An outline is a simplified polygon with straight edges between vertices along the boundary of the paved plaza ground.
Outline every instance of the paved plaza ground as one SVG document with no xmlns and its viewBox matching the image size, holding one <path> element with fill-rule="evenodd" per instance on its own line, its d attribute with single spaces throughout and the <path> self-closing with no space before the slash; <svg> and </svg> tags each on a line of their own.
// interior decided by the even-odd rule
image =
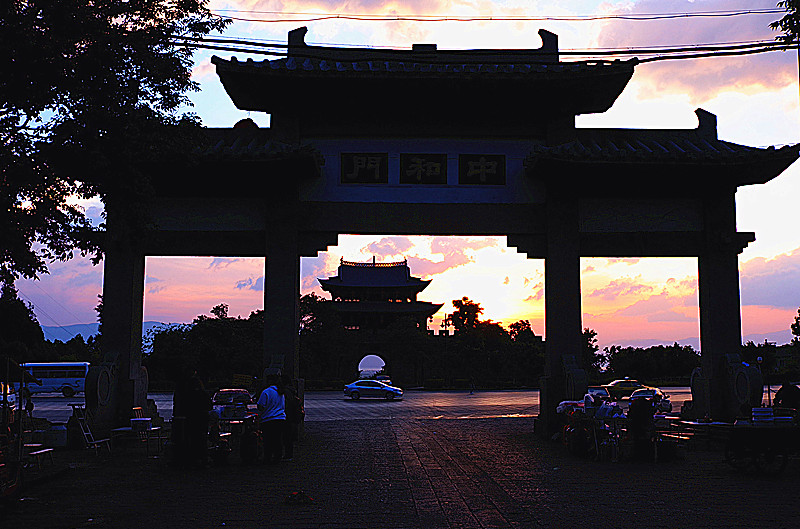
<svg viewBox="0 0 800 529">
<path fill-rule="evenodd" d="M 308 421 L 293 460 L 275 466 L 242 464 L 235 457 L 226 465 L 188 471 L 174 469 L 162 458 L 147 458 L 136 450 L 110 456 L 95 456 L 91 450 L 58 452 L 54 471 L 48 469 L 24 492 L 22 500 L 1 513 L 1 528 L 147 527 L 152 528 L 371 528 L 685 527 L 800 528 L 800 461 L 792 459 L 785 473 L 774 478 L 734 470 L 723 463 L 720 452 L 687 450 L 678 460 L 664 463 L 600 462 L 580 459 L 568 454 L 561 445 L 536 437 L 532 418 L 452 419 L 399 419 Z M 286 503 L 292 493 L 302 491 L 314 501 Z"/>
</svg>

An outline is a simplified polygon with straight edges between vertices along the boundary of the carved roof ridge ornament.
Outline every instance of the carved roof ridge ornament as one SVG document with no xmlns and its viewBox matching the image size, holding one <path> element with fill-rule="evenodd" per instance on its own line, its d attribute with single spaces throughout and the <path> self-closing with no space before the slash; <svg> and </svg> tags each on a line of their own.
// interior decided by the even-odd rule
<svg viewBox="0 0 800 529">
<path fill-rule="evenodd" d="M 800 156 L 800 144 L 789 145 L 778 148 L 772 146 L 765 148 L 747 146 L 717 139 L 717 116 L 703 109 L 697 109 L 698 127 L 693 129 L 576 129 L 576 136 L 574 140 L 556 145 L 535 145 L 523 163 L 529 174 L 540 178 L 547 173 L 536 169 L 540 163 L 594 163 L 615 164 L 620 167 L 630 165 L 674 166 L 704 168 L 728 173 L 728 181 L 739 186 L 766 182 L 777 176 Z M 734 172 L 738 166 L 741 174 Z"/>
<path fill-rule="evenodd" d="M 381 262 L 379 263 L 375 261 L 374 255 L 372 261 L 367 262 L 363 262 L 345 261 L 343 257 L 340 257 L 340 265 L 346 266 L 359 267 L 384 267 L 382 268 L 391 267 L 396 267 L 407 266 L 407 258 L 399 262 Z"/>
<path fill-rule="evenodd" d="M 405 116 L 411 111 L 434 111 L 443 116 L 463 113 L 466 102 L 485 99 L 485 94 L 502 91 L 506 97 L 492 102 L 494 113 L 512 115 L 522 121 L 541 119 L 543 114 L 574 115 L 607 111 L 632 77 L 638 59 L 605 61 L 601 60 L 560 62 L 557 35 L 545 30 L 539 31 L 543 46 L 533 49 L 493 49 L 441 50 L 434 44 L 417 44 L 408 49 L 355 48 L 308 45 L 304 39 L 308 29 L 304 27 L 290 31 L 286 57 L 263 61 L 211 58 L 221 82 L 237 108 L 244 110 L 291 114 L 315 122 L 339 119 L 338 111 L 372 112 L 372 108 L 387 108 Z M 471 81 L 453 90 L 453 81 Z"/>
<path fill-rule="evenodd" d="M 422 43 L 412 44 L 411 50 L 403 49 L 392 49 L 332 47 L 308 45 L 305 41 L 305 35 L 309 32 L 306 26 L 289 31 L 287 57 L 358 63 L 363 62 L 373 63 L 391 61 L 418 62 L 435 64 L 444 63 L 464 65 L 489 63 L 500 64 L 559 63 L 558 35 L 543 29 L 537 30 L 542 42 L 542 47 L 534 49 L 481 49 L 459 50 L 439 50 L 436 43 Z"/>
</svg>

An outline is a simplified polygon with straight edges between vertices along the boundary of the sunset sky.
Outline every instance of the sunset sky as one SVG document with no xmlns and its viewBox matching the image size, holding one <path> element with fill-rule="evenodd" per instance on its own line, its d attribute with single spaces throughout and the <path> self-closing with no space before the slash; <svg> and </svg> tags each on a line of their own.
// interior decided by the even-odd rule
<svg viewBox="0 0 800 529">
<path fill-rule="evenodd" d="M 695 108 L 703 108 L 717 115 L 720 139 L 752 146 L 783 145 L 800 142 L 800 92 L 796 52 L 790 51 L 747 56 L 659 62 L 637 65 L 633 79 L 609 112 L 578 118 L 578 127 L 696 128 Z M 314 22 L 235 22 L 224 35 L 284 43 L 291 28 L 308 26 L 307 43 L 407 47 L 414 43 L 436 43 L 440 49 L 499 48 L 538 48 L 541 44 L 536 30 L 542 28 L 558 34 L 560 49 L 617 48 L 723 43 L 773 39 L 776 35 L 768 26 L 780 13 L 725 17 L 678 18 L 651 21 L 609 20 L 582 21 L 380 22 L 337 19 Z M 433 326 L 452 308 L 451 301 L 466 295 L 484 307 L 483 317 L 506 324 L 528 319 L 538 335 L 544 331 L 543 261 L 526 259 L 501 238 L 406 237 L 388 233 L 382 237 L 341 235 L 338 245 L 314 258 L 303 258 L 301 291 L 321 293 L 316 278 L 335 274 L 339 259 L 391 261 L 408 258 L 413 275 L 433 280 L 421 299 L 445 304 Z M 583 324 L 597 331 L 600 345 L 639 344 L 643 340 L 675 341 L 699 336 L 696 259 L 582 259 Z M 743 335 L 783 332 L 769 339 L 784 343 L 800 302 L 800 233 L 796 216 L 800 185 L 800 170 L 797 163 L 768 185 L 740 188 L 737 197 L 739 231 L 755 231 L 757 239 L 740 256 Z M 561 1 L 408 0 L 404 1 L 246 0 L 225 2 L 213 0 L 212 9 L 222 15 L 253 19 L 307 19 L 309 13 L 428 15 L 518 15 L 538 16 L 708 12 L 775 8 L 775 0 Z M 245 316 L 263 306 L 263 260 L 222 256 L 195 258 L 148 258 L 146 269 L 145 321 L 187 322 L 219 303 L 228 303 L 230 314 Z M 36 282 L 18 281 L 21 297 L 32 302 L 40 324 L 50 326 L 92 322 L 102 283 L 102 267 L 81 259 L 51 265 L 51 274 Z M 267 127 L 269 116 L 235 110 L 208 60 L 213 53 L 229 59 L 230 52 L 198 52 L 194 75 L 203 90 L 192 95 L 194 110 L 209 127 L 229 127 L 246 116 Z M 98 201 L 87 204 L 88 214 L 98 217 L 102 207 Z"/>
</svg>

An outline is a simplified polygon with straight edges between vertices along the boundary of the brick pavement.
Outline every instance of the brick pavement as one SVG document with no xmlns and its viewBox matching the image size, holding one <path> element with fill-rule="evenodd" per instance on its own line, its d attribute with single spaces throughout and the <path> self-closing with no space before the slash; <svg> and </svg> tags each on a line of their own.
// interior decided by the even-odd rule
<svg viewBox="0 0 800 529">
<path fill-rule="evenodd" d="M 723 464 L 719 453 L 688 451 L 682 459 L 667 463 L 603 463 L 581 460 L 567 454 L 559 445 L 539 440 L 532 432 L 533 424 L 530 418 L 443 420 L 394 419 L 306 422 L 305 436 L 295 453 L 295 460 L 275 466 L 260 465 L 244 466 L 234 458 L 228 465 L 190 471 L 173 470 L 162 460 L 135 455 L 96 459 L 90 451 L 58 453 L 58 466 L 72 460 L 75 468 L 29 488 L 20 503 L 0 514 L 0 527 L 133 527 L 208 528 L 212 527 L 257 528 L 399 528 L 658 527 L 800 527 L 800 461 L 793 460 L 784 475 L 772 478 L 734 471 Z M 290 505 L 283 502 L 290 493 L 301 490 L 314 499 L 313 503 Z"/>
</svg>

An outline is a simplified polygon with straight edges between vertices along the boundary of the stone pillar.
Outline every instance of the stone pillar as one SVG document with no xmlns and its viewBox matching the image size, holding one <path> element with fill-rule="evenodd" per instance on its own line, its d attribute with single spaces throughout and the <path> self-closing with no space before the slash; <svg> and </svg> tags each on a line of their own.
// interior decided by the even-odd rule
<svg viewBox="0 0 800 529">
<path fill-rule="evenodd" d="M 582 323 L 580 277 L 580 250 L 577 199 L 549 195 L 547 205 L 547 252 L 545 260 L 545 323 L 546 345 L 545 374 L 541 381 L 539 424 L 545 434 L 552 433 L 557 426 L 556 408 L 558 403 L 567 398 L 568 375 L 567 370 L 570 358 L 580 361 L 582 344 Z M 586 389 L 574 388 L 575 393 Z"/>
<path fill-rule="evenodd" d="M 95 366 L 87 379 L 86 403 L 93 413 L 97 429 L 102 430 L 112 425 L 125 424 L 130 419 L 132 407 L 146 405 L 147 378 L 141 365 L 141 344 L 144 293 L 145 261 L 144 253 L 126 228 L 121 224 L 125 221 L 115 218 L 114 210 L 108 210 L 108 240 L 105 248 L 104 265 L 102 327 L 101 345 L 104 357 L 104 366 Z"/>
<path fill-rule="evenodd" d="M 273 369 L 280 368 L 282 372 L 294 379 L 298 378 L 299 372 L 299 273 L 298 235 L 295 222 L 288 222 L 289 218 L 283 215 L 279 218 L 273 217 L 267 224 L 267 256 L 265 260 L 264 297 L 265 328 L 264 333 L 264 367 Z"/>
<path fill-rule="evenodd" d="M 739 353 L 741 345 L 741 320 L 738 266 L 738 253 L 742 250 L 736 240 L 734 191 L 705 199 L 704 207 L 705 238 L 703 250 L 698 257 L 698 277 L 700 322 L 701 374 L 693 391 L 693 411 L 698 417 L 708 416 L 717 420 L 732 420 L 734 411 L 729 406 L 730 383 L 725 355 Z"/>
</svg>

